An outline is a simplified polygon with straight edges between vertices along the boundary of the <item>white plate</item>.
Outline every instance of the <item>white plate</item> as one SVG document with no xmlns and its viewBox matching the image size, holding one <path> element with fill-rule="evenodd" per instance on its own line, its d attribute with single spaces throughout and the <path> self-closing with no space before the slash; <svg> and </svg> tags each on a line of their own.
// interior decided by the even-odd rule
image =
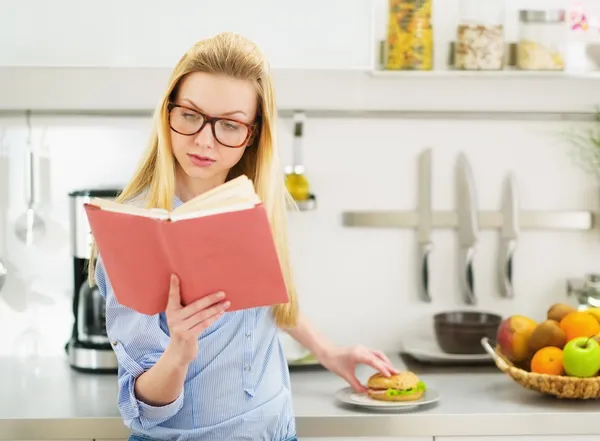
<svg viewBox="0 0 600 441">
<path fill-rule="evenodd" d="M 339 390 L 335 393 L 335 397 L 341 402 L 361 407 L 385 409 L 408 409 L 432 403 L 437 401 L 441 398 L 437 390 L 428 388 L 420 399 L 413 401 L 400 401 L 396 402 L 390 401 L 381 401 L 373 399 L 366 394 L 356 393 L 352 387 L 346 387 Z"/>
<path fill-rule="evenodd" d="M 405 341 L 403 345 L 403 351 L 409 355 L 420 361 L 431 362 L 439 361 L 440 362 L 487 362 L 492 361 L 492 357 L 488 353 L 476 354 L 450 354 L 445 352 L 440 349 L 436 341 L 432 339 L 427 339 L 423 337 L 414 337 L 409 340 Z"/>
</svg>

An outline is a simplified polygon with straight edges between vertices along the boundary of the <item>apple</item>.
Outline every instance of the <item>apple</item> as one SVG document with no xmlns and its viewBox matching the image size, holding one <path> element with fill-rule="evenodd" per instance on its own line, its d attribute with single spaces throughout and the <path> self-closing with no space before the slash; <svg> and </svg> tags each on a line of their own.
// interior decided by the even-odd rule
<svg viewBox="0 0 600 441">
<path fill-rule="evenodd" d="M 595 338 L 581 337 L 573 339 L 566 344 L 563 350 L 563 364 L 566 374 L 570 376 L 583 378 L 592 377 L 596 375 L 600 369 L 600 345 Z"/>
<path fill-rule="evenodd" d="M 531 336 L 537 325 L 535 321 L 528 317 L 520 315 L 514 315 L 504 319 L 500 324 L 497 330 L 496 339 L 501 350 L 504 355 L 513 362 L 518 363 L 525 361 L 529 355 L 529 343 Z"/>
</svg>

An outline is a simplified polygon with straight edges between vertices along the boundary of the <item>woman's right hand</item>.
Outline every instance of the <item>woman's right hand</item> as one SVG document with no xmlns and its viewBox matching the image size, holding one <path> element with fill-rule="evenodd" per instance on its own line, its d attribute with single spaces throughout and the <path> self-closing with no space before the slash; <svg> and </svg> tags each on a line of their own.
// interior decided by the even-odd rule
<svg viewBox="0 0 600 441">
<path fill-rule="evenodd" d="M 198 339 L 201 333 L 220 318 L 229 306 L 230 302 L 224 299 L 225 295 L 221 292 L 214 293 L 204 297 L 184 307 L 181 304 L 179 280 L 174 273 L 171 277 L 168 301 L 166 309 L 166 317 L 171 339 L 168 349 L 176 356 L 179 362 L 187 365 L 196 357 L 198 350 Z"/>
</svg>

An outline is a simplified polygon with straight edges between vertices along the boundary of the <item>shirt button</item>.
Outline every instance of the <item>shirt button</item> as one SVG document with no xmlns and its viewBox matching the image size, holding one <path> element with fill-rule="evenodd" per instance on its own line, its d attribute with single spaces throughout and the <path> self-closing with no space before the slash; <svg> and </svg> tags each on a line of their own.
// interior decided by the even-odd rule
<svg viewBox="0 0 600 441">
<path fill-rule="evenodd" d="M 248 372 L 251 371 L 251 366 L 249 365 L 245 365 L 244 369 Z"/>
<path fill-rule="evenodd" d="M 249 331 L 245 333 L 245 336 L 248 338 L 252 337 L 251 336 L 251 334 Z"/>
</svg>

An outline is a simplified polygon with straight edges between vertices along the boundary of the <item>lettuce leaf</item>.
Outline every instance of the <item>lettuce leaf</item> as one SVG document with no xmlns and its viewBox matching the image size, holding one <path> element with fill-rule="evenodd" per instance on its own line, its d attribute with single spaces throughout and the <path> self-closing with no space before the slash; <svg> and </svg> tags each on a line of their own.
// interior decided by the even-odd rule
<svg viewBox="0 0 600 441">
<path fill-rule="evenodd" d="M 401 390 L 397 389 L 387 389 L 386 394 L 386 396 L 392 397 L 393 396 L 409 395 L 418 392 L 423 391 L 423 393 L 426 389 L 426 385 L 421 381 L 419 381 L 419 382 L 416 387 L 415 387 L 408 389 Z"/>
</svg>

